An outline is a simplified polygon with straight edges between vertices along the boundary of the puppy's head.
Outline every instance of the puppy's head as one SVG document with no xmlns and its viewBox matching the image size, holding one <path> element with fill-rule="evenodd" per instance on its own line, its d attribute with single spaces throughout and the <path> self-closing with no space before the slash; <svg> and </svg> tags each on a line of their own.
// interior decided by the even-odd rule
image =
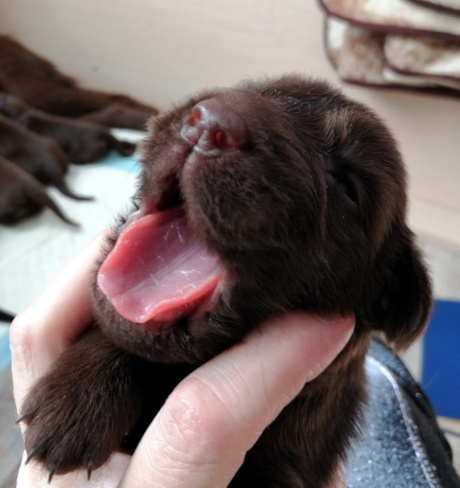
<svg viewBox="0 0 460 488">
<path fill-rule="evenodd" d="M 149 359 L 167 362 L 201 362 L 238 340 L 262 320 L 292 309 L 306 309 L 321 314 L 356 313 L 358 334 L 371 329 L 382 330 L 397 347 L 406 346 L 424 328 L 431 302 L 429 279 L 405 220 L 406 209 L 405 174 L 396 144 L 386 128 L 373 113 L 325 84 L 291 76 L 276 80 L 242 84 L 233 89 L 204 92 L 151 122 L 150 135 L 143 148 L 143 169 L 135 211 L 118 227 L 101 265 L 93 291 L 95 314 L 100 324 L 118 343 Z"/>
</svg>

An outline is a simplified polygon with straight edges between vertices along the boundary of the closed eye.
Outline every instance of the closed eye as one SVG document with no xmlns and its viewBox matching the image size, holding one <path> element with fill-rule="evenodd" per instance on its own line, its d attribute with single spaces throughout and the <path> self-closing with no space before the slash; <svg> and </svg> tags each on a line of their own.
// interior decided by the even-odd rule
<svg viewBox="0 0 460 488">
<path fill-rule="evenodd" d="M 333 174 L 333 178 L 335 181 L 336 185 L 340 192 L 346 196 L 349 200 L 356 204 L 358 203 L 358 197 L 356 187 L 351 179 L 346 176 L 339 174 Z"/>
</svg>

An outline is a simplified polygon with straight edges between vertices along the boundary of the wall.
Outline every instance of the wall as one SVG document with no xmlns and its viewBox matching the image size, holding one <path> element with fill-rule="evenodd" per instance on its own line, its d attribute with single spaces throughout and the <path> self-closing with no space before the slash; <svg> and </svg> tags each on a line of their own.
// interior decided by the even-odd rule
<svg viewBox="0 0 460 488">
<path fill-rule="evenodd" d="M 166 107 L 197 89 L 230 84 L 240 79 L 296 71 L 328 79 L 334 83 L 339 83 L 323 53 L 322 40 L 322 14 L 314 0 L 233 0 L 229 2 L 213 2 L 200 0 L 2 0 L 0 7 L 0 32 L 11 34 L 33 49 L 55 62 L 63 71 L 76 77 L 89 87 L 130 93 L 145 101 Z M 460 152 L 460 101 L 451 99 L 350 87 L 344 87 L 347 93 L 368 103 L 389 123 L 400 142 L 410 173 L 411 222 L 417 233 L 460 251 L 460 165 L 458 160 Z"/>
</svg>

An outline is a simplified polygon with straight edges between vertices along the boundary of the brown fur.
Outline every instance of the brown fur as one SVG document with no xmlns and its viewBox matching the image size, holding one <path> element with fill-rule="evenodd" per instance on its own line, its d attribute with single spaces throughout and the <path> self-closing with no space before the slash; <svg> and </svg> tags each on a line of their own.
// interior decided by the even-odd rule
<svg viewBox="0 0 460 488">
<path fill-rule="evenodd" d="M 364 356 L 373 330 L 382 331 L 396 348 L 405 347 L 423 331 L 431 308 L 430 281 L 411 232 L 406 225 L 406 175 L 394 140 L 380 120 L 369 110 L 323 83 L 293 76 L 239 85 L 234 89 L 203 92 L 152 122 L 150 137 L 145 144 L 142 161 L 143 171 L 136 206 L 165 209 L 181 203 L 186 209 L 189 224 L 197 238 L 218 254 L 227 274 L 222 295 L 214 309 L 192 325 L 185 318 L 160 334 L 138 328 L 117 314 L 95 283 L 92 290 L 95 327 L 59 358 L 53 370 L 39 381 L 27 398 L 21 412 L 26 424 L 25 443 L 30 456 L 42 461 L 51 473 L 101 465 L 114 449 L 133 446 L 176 383 L 192 369 L 237 342 L 264 319 L 301 308 L 319 314 L 356 314 L 356 331 L 346 348 L 321 376 L 309 384 L 260 437 L 230 487 L 290 487 L 319 488 L 326 485 L 357 430 L 365 394 Z M 245 121 L 244 143 L 210 152 L 198 152 L 180 136 L 181 129 L 190 119 L 193 106 L 204 101 L 221 108 L 222 123 L 233 114 Z M 106 253 L 117 237 L 115 232 Z"/>
<path fill-rule="evenodd" d="M 155 108 L 123 95 L 110 94 L 82 88 L 71 78 L 62 74 L 48 61 L 40 57 L 23 46 L 9 36 L 0 36 L 0 89 L 15 95 L 32 106 L 48 113 L 69 117 L 84 117 L 88 119 L 108 126 L 129 128 L 143 130 L 148 117 L 158 112 Z"/>
<path fill-rule="evenodd" d="M 82 164 L 92 162 L 104 156 L 113 149 L 123 156 L 131 156 L 135 149 L 135 145 L 131 143 L 117 140 L 105 126 L 85 120 L 73 119 L 48 114 L 42 111 L 33 108 L 16 97 L 0 92 L 0 97 L 3 97 L 3 106 L 0 112 L 35 133 L 52 138 L 56 141 L 72 163 Z"/>
<path fill-rule="evenodd" d="M 77 225 L 66 216 L 47 193 L 45 188 L 33 177 L 14 164 L 4 158 L 0 157 L 0 224 L 13 224 L 38 213 L 44 208 L 49 208 L 59 217 L 64 221 L 72 225 Z"/>
<path fill-rule="evenodd" d="M 26 172 L 34 177 L 40 182 L 44 184 L 52 184 L 65 195 L 71 198 L 79 200 L 85 200 L 89 198 L 79 196 L 72 192 L 68 187 L 65 181 L 64 177 L 68 164 L 68 158 L 56 142 L 52 139 L 47 137 L 43 137 L 30 131 L 14 121 L 0 114 L 0 132 L 2 136 L 0 139 L 0 156 L 4 157 L 17 165 Z"/>
</svg>

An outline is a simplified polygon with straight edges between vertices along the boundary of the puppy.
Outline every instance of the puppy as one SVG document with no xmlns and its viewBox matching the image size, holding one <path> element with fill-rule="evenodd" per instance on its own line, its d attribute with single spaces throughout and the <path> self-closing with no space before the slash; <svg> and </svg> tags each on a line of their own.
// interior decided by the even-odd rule
<svg viewBox="0 0 460 488">
<path fill-rule="evenodd" d="M 0 155 L 14 163 L 26 172 L 33 176 L 40 182 L 46 185 L 51 184 L 68 197 L 78 200 L 90 200 L 91 198 L 77 195 L 69 188 L 64 179 L 64 175 L 67 170 L 68 162 L 68 158 L 58 145 L 53 139 L 46 137 L 42 137 L 34 133 L 0 113 L 0 132 L 2 136 L 0 140 Z"/>
<path fill-rule="evenodd" d="M 411 232 L 406 225 L 406 175 L 393 137 L 374 113 L 325 84 L 292 75 L 278 79 L 243 83 L 232 89 L 203 92 L 151 122 L 150 135 L 143 148 L 142 174 L 135 207 L 109 240 L 91 288 L 95 325 L 60 357 L 52 370 L 31 390 L 21 410 L 21 420 L 26 421 L 25 443 L 30 458 L 38 459 L 52 475 L 80 468 L 92 469 L 102 464 L 115 449 L 132 448 L 173 387 L 191 370 L 240 340 L 265 319 L 303 308 L 320 315 L 355 314 L 357 329 L 345 349 L 320 377 L 306 385 L 299 395 L 263 433 L 232 482 L 230 487 L 325 487 L 359 428 L 361 407 L 366 397 L 364 359 L 372 331 L 382 331 L 397 350 L 410 344 L 424 329 L 431 307 L 430 281 Z"/>
<path fill-rule="evenodd" d="M 0 157 L 0 224 L 13 224 L 38 213 L 44 208 L 49 208 L 60 218 L 67 223 L 74 225 L 78 225 L 67 217 L 47 193 L 44 187 L 37 180 L 17 166 L 10 162 L 4 158 Z"/>
<path fill-rule="evenodd" d="M 0 105 L 0 112 L 35 133 L 53 138 L 73 163 L 80 164 L 92 162 L 104 156 L 113 149 L 123 156 L 131 156 L 135 149 L 135 145 L 129 142 L 117 140 L 106 127 L 96 123 L 84 120 L 73 119 L 52 115 L 33 108 L 15 96 L 0 92 L 0 97 L 3 101 Z"/>
<path fill-rule="evenodd" d="M 124 95 L 118 95 L 83 89 L 71 78 L 60 73 L 53 64 L 32 52 L 10 37 L 2 35 L 0 39 L 0 85 L 1 89 L 17 96 L 34 107 L 49 113 L 69 117 L 85 117 L 101 124 L 116 127 L 121 127 L 144 130 L 147 118 L 157 113 L 156 109 Z"/>
</svg>

